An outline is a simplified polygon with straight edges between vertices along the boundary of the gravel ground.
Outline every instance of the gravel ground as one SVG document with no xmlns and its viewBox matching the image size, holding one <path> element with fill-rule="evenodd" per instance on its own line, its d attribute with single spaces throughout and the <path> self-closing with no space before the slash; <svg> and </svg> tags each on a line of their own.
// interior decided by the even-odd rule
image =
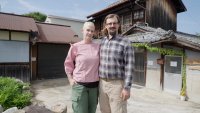
<svg viewBox="0 0 200 113">
<path fill-rule="evenodd" d="M 188 101 L 181 101 L 178 96 L 173 95 L 163 92 L 152 90 L 144 87 L 140 87 L 135 85 L 134 84 L 131 90 L 131 97 L 128 101 L 128 113 L 200 113 L 200 104 L 198 104 Z M 49 109 L 53 106 L 59 103 L 67 105 L 67 113 L 72 113 L 70 97 L 71 94 L 70 87 L 66 78 L 61 78 L 63 79 L 57 79 L 41 80 L 33 81 L 31 84 L 31 88 L 34 93 L 34 96 L 33 101 L 36 102 L 40 102 L 40 103 L 45 105 Z M 98 105 L 97 112 L 98 113 L 102 113 L 99 111 L 99 107 Z"/>
</svg>

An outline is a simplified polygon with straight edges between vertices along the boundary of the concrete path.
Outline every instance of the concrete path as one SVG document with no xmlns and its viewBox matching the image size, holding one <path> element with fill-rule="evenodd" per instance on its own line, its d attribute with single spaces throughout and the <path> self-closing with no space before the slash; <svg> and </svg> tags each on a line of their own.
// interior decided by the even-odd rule
<svg viewBox="0 0 200 113">
<path fill-rule="evenodd" d="M 128 101 L 128 113 L 200 113 L 200 104 L 196 104 L 188 101 L 181 101 L 178 96 L 173 95 L 163 92 L 156 91 L 142 87 L 137 86 L 133 86 L 131 90 L 131 97 Z M 51 109 L 51 107 L 57 104 L 63 104 L 67 105 L 67 113 L 72 113 L 70 96 L 71 96 L 70 86 L 66 78 L 65 78 L 60 79 L 42 80 L 34 81 L 31 83 L 32 87 L 32 91 L 34 92 L 34 97 L 33 101 L 36 101 L 44 104 L 47 108 Z M 98 105 L 97 112 L 98 113 L 102 113 L 99 111 L 99 107 Z"/>
</svg>

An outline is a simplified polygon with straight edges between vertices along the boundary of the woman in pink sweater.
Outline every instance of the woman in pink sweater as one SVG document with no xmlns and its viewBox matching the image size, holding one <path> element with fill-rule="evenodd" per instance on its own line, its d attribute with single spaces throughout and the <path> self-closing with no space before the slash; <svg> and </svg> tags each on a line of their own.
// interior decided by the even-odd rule
<svg viewBox="0 0 200 113">
<path fill-rule="evenodd" d="M 72 87 L 72 106 L 74 113 L 95 113 L 98 102 L 98 90 L 99 78 L 98 74 L 99 60 L 99 44 L 94 43 L 92 42 L 92 38 L 94 34 L 95 28 L 94 24 L 91 22 L 85 22 L 83 28 L 82 32 L 83 34 L 83 40 L 79 42 L 72 45 L 71 46 L 69 50 L 68 54 L 64 63 L 65 69 L 65 71 L 68 77 L 69 82 Z"/>
</svg>

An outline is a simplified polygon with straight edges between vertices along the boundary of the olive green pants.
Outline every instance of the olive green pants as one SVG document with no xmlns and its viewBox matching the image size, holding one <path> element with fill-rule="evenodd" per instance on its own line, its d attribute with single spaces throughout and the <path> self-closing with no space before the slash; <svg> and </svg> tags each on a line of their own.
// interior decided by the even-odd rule
<svg viewBox="0 0 200 113">
<path fill-rule="evenodd" d="M 82 85 L 77 84 L 72 86 L 72 108 L 74 112 L 75 113 L 95 113 L 96 111 L 97 106 L 98 102 L 98 87 L 94 88 L 88 88 Z"/>
</svg>

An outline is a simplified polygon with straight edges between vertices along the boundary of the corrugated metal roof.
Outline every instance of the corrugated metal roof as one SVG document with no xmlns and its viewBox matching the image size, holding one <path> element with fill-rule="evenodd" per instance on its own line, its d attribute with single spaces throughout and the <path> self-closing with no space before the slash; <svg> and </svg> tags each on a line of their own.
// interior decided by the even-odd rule
<svg viewBox="0 0 200 113">
<path fill-rule="evenodd" d="M 70 27 L 61 25 L 50 24 L 44 23 L 36 23 L 39 30 L 39 37 L 38 42 L 56 43 L 72 43 L 77 42 L 81 40 L 80 38 L 74 37 L 75 33 L 76 32 L 72 31 Z"/>
<path fill-rule="evenodd" d="M 9 30 L 19 31 L 23 31 L 30 32 L 31 30 L 34 31 L 38 31 L 37 27 L 33 18 L 23 16 L 19 15 L 11 14 L 4 13 L 0 13 L 0 29 Z"/>
</svg>

